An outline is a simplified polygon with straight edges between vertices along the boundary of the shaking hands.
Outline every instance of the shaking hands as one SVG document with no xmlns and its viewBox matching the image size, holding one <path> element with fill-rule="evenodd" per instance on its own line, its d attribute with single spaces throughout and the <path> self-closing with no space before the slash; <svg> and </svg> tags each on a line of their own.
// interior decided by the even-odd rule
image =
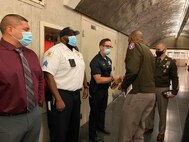
<svg viewBox="0 0 189 142">
<path fill-rule="evenodd" d="M 114 77 L 114 79 L 111 84 L 110 88 L 112 89 L 116 89 L 122 81 L 122 77 L 119 75 L 118 75 Z"/>
</svg>

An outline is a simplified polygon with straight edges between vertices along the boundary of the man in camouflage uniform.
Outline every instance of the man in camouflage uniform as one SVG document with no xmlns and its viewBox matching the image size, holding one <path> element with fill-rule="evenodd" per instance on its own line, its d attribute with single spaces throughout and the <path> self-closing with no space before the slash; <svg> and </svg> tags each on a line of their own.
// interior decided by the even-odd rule
<svg viewBox="0 0 189 142">
<path fill-rule="evenodd" d="M 155 47 L 156 49 L 156 59 L 155 57 L 156 65 L 155 77 L 156 93 L 156 99 L 159 115 L 160 120 L 159 123 L 159 133 L 157 137 L 157 140 L 160 141 L 164 140 L 164 136 L 166 127 L 166 117 L 168 102 L 169 98 L 172 98 L 176 96 L 178 92 L 178 85 L 179 83 L 178 78 L 177 67 L 175 62 L 176 61 L 165 55 L 167 49 L 165 45 L 161 43 L 160 43 Z M 155 105 L 154 108 L 151 113 L 146 122 L 146 128 L 145 132 L 151 132 L 153 131 L 154 123 Z M 170 90 L 169 93 L 168 96 L 165 96 L 161 93 L 165 91 Z M 172 89 L 171 91 L 170 88 L 170 84 L 172 81 Z"/>
<path fill-rule="evenodd" d="M 145 120 L 148 116 L 153 108 L 153 107 L 155 103 L 155 82 L 154 78 L 155 68 L 155 63 L 154 58 L 148 46 L 146 46 L 143 42 L 143 36 L 141 32 L 139 31 L 133 31 L 129 37 L 128 42 L 129 42 L 129 46 L 127 50 L 127 53 L 125 61 L 126 68 L 126 72 L 125 76 L 121 85 L 121 89 L 126 90 L 128 89 L 131 84 L 132 84 L 132 89 L 128 95 L 127 95 L 125 100 L 123 106 L 121 114 L 122 114 L 120 124 L 119 134 L 119 138 L 118 142 L 144 142 L 144 138 L 143 136 L 145 128 Z"/>
</svg>

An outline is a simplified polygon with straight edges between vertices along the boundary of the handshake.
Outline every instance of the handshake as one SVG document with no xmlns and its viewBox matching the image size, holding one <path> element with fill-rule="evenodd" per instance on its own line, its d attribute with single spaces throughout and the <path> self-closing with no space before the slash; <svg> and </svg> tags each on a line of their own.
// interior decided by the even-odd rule
<svg viewBox="0 0 189 142">
<path fill-rule="evenodd" d="M 122 81 L 122 77 L 120 75 L 116 75 L 118 76 L 115 76 L 113 81 L 112 82 L 110 86 L 111 89 L 116 89 Z"/>
</svg>

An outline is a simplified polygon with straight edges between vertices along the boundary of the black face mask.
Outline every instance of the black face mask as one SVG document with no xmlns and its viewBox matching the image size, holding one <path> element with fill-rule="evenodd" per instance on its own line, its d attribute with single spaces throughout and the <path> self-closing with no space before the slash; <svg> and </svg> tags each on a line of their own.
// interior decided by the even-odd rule
<svg viewBox="0 0 189 142">
<path fill-rule="evenodd" d="M 159 57 L 165 52 L 163 51 L 156 51 L 156 56 Z"/>
</svg>

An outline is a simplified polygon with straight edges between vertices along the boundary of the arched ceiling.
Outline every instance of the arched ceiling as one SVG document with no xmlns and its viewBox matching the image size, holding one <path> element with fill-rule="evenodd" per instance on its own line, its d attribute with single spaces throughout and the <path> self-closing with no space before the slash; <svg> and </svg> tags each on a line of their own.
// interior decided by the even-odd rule
<svg viewBox="0 0 189 142">
<path fill-rule="evenodd" d="M 159 40 L 164 38 L 173 36 L 176 38 L 183 35 L 189 37 L 189 27 L 188 16 L 189 18 L 188 6 L 189 0 L 81 0 L 75 9 L 77 11 L 87 16 L 124 34 L 128 35 L 134 30 L 138 30 L 142 31 L 145 37 L 145 40 L 148 45 L 152 45 Z"/>
</svg>

